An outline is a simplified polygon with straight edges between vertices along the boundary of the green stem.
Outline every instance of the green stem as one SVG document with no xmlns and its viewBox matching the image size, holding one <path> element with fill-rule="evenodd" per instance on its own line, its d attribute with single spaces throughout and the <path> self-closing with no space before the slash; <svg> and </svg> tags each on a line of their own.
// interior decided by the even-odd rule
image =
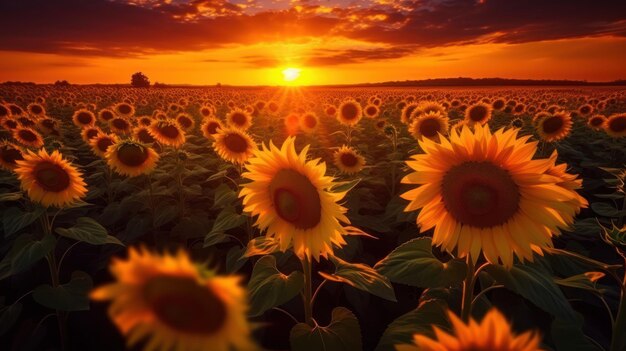
<svg viewBox="0 0 626 351">
<path fill-rule="evenodd" d="M 50 273 L 52 286 L 56 288 L 60 285 L 59 272 L 55 256 L 54 247 L 46 256 Z M 57 319 L 60 337 L 61 347 L 62 350 L 65 350 L 67 342 L 66 340 L 67 336 L 66 327 L 66 314 L 64 311 L 56 310 Z M 47 209 L 42 215 L 41 219 L 44 232 L 44 236 L 52 235 L 52 224 L 48 215 Z"/>
<path fill-rule="evenodd" d="M 475 281 L 475 267 L 470 255 L 468 254 L 466 259 L 467 267 L 467 274 L 465 279 L 463 283 L 463 292 L 461 309 L 461 317 L 463 321 L 468 322 L 471 315 L 473 297 L 473 293 Z"/>
<path fill-rule="evenodd" d="M 624 277 L 622 281 L 621 292 L 621 296 L 618 311 L 617 317 L 613 329 L 612 340 L 610 350 L 613 351 L 623 351 L 626 347 L 626 339 L 624 336 L 624 332 L 626 329 L 626 258 L 625 261 L 625 268 Z"/>
<path fill-rule="evenodd" d="M 104 171 L 106 184 L 107 198 L 107 204 L 111 204 L 114 200 L 114 199 L 111 186 L 112 179 L 112 175 L 111 170 L 105 163 L 104 166 Z"/>
<path fill-rule="evenodd" d="M 315 326 L 312 315 L 312 290 L 311 263 L 310 258 L 305 256 L 301 261 L 303 269 L 304 277 L 304 292 L 303 290 L 305 321 L 306 323 L 313 327 Z"/>
<path fill-rule="evenodd" d="M 183 182 L 182 176 L 183 174 L 184 165 L 184 161 L 180 160 L 180 156 L 179 158 L 177 154 L 176 156 L 177 162 L 177 178 L 179 193 L 179 202 L 180 214 L 180 218 L 184 218 L 185 208 L 185 200 Z"/>
</svg>

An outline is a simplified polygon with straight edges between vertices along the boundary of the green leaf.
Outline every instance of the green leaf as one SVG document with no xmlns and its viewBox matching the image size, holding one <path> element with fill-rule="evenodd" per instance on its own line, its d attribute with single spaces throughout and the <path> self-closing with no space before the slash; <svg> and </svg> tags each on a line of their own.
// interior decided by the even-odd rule
<svg viewBox="0 0 626 351">
<path fill-rule="evenodd" d="M 616 208 L 606 203 L 600 202 L 595 202 L 591 204 L 591 206 L 592 210 L 599 215 L 606 217 L 617 217 L 621 214 L 620 213 Z"/>
<path fill-rule="evenodd" d="M 417 333 L 428 336 L 433 336 L 433 331 L 432 326 L 437 326 L 445 330 L 449 328 L 449 323 L 446 314 L 446 305 L 434 300 L 428 300 L 423 302 L 415 309 L 399 317 L 389 325 L 383 334 L 375 351 L 395 350 L 395 345 L 404 344 L 412 344 L 413 335 Z"/>
<path fill-rule="evenodd" d="M 206 179 L 208 180 L 206 181 L 210 181 L 218 179 L 226 176 L 227 174 L 227 170 L 223 170 L 218 172 L 217 172 L 212 175 Z"/>
<path fill-rule="evenodd" d="M 353 180 L 344 182 L 340 182 L 336 183 L 333 187 L 329 189 L 332 192 L 337 193 L 348 192 L 354 188 L 361 180 L 362 179 L 358 178 Z"/>
<path fill-rule="evenodd" d="M 16 207 L 12 207 L 2 211 L 3 213 L 2 220 L 5 237 L 8 237 L 16 233 L 22 229 L 28 226 L 41 217 L 41 215 L 45 212 L 45 208 L 39 207 L 35 208 L 32 212 L 26 212 L 22 211 Z"/>
<path fill-rule="evenodd" d="M 591 291 L 597 293 L 602 293 L 596 286 L 595 281 L 592 281 L 591 277 L 595 277 L 594 280 L 596 280 L 604 276 L 604 273 L 600 272 L 587 272 L 589 273 L 580 274 L 572 276 L 565 278 L 555 278 L 555 283 L 561 286 Z"/>
<path fill-rule="evenodd" d="M 552 323 L 551 328 L 551 334 L 557 350 L 595 351 L 603 351 L 596 344 L 589 340 L 589 338 L 585 336 L 582 330 L 582 319 L 579 315 L 576 321 L 556 318 Z"/>
<path fill-rule="evenodd" d="M 154 226 L 158 228 L 172 221 L 178 217 L 180 211 L 179 207 L 175 204 L 171 202 L 164 202 L 156 206 L 155 211 Z"/>
<path fill-rule="evenodd" d="M 244 224 L 246 220 L 246 217 L 235 212 L 233 208 L 227 207 L 219 213 L 216 219 L 210 232 L 205 236 L 204 243 L 204 247 L 208 247 L 227 240 L 225 233 L 228 230 L 236 228 Z"/>
<path fill-rule="evenodd" d="M 19 200 L 24 197 L 22 192 L 12 192 L 10 193 L 6 193 L 0 194 L 0 202 L 15 201 Z"/>
<path fill-rule="evenodd" d="M 351 286 L 388 300 L 393 301 L 397 301 L 395 295 L 394 290 L 388 279 L 369 266 L 361 263 L 356 264 L 347 262 L 337 257 L 331 256 L 330 259 L 334 264 L 336 270 L 334 274 L 319 272 L 320 275 L 327 279 L 338 282 L 345 283 Z"/>
<path fill-rule="evenodd" d="M 526 264 L 516 264 L 509 270 L 499 265 L 489 265 L 483 270 L 488 274 L 495 279 L 498 283 L 503 285 L 508 289 L 520 295 L 545 311 L 559 318 L 570 319 L 574 319 L 575 315 L 574 311 L 563 294 L 554 281 L 553 277 L 542 267 L 538 265 L 528 263 Z"/>
<path fill-rule="evenodd" d="M 29 235 L 20 235 L 15 241 L 10 251 L 0 262 L 0 280 L 21 272 L 27 269 L 43 258 L 54 248 L 56 241 L 53 235 L 47 235 L 39 241 L 35 240 Z"/>
<path fill-rule="evenodd" d="M 48 285 L 42 285 L 36 288 L 33 293 L 33 297 L 35 301 L 44 306 L 52 309 L 64 311 L 78 311 L 89 310 L 89 299 L 88 294 L 93 285 L 91 277 L 87 273 L 80 271 L 76 271 L 72 273 L 71 282 L 55 287 Z"/>
<path fill-rule="evenodd" d="M 15 303 L 11 305 L 0 309 L 0 337 L 7 333 L 11 328 L 17 321 L 21 313 L 22 309 L 22 303 Z"/>
<path fill-rule="evenodd" d="M 292 328 L 290 334 L 290 340 L 291 350 L 296 351 L 355 351 L 362 350 L 361 332 L 358 320 L 351 311 L 343 307 L 335 307 L 332 312 L 331 322 L 328 326 L 324 327 L 317 325 L 314 327 L 304 323 L 299 323 Z"/>
<path fill-rule="evenodd" d="M 466 275 L 466 266 L 465 262 L 458 260 L 451 260 L 447 262 L 442 262 L 433 255 L 432 250 L 432 243 L 430 238 L 416 238 L 401 245 L 394 250 L 386 257 L 375 265 L 375 269 L 380 273 L 387 277 L 393 282 L 400 283 L 423 288 L 445 287 L 457 285 L 463 281 Z"/>
<path fill-rule="evenodd" d="M 246 249 L 238 246 L 231 247 L 227 253 L 226 258 L 226 271 L 230 273 L 236 273 L 245 264 L 247 260 L 242 258 L 243 253 Z"/>
<path fill-rule="evenodd" d="M 96 221 L 89 217 L 81 217 L 77 219 L 75 226 L 68 228 L 56 228 L 55 232 L 62 236 L 94 245 L 113 244 L 124 246 L 124 244 L 115 237 L 108 235 L 107 230 Z"/>
<path fill-rule="evenodd" d="M 269 309 L 282 304 L 297 296 L 304 286 L 304 277 L 301 271 L 295 271 L 288 275 L 281 273 L 276 266 L 276 260 L 274 256 L 268 255 L 258 260 L 253 269 L 251 277 L 248 286 L 250 305 L 249 315 L 254 317 L 262 314 Z"/>
<path fill-rule="evenodd" d="M 214 198 L 214 202 L 212 208 L 216 209 L 217 208 L 222 208 L 233 205 L 233 203 L 237 200 L 238 196 L 236 191 L 232 190 L 227 184 L 221 184 L 215 191 Z"/>
<path fill-rule="evenodd" d="M 245 257 L 249 257 L 261 255 L 266 255 L 274 253 L 279 251 L 279 242 L 272 237 L 260 236 L 253 239 L 249 241 L 245 252 L 243 256 Z"/>
</svg>

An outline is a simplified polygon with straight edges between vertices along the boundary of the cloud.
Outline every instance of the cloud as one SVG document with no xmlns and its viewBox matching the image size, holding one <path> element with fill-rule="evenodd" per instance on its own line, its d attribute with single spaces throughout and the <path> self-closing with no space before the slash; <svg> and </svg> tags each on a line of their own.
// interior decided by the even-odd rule
<svg viewBox="0 0 626 351">
<path fill-rule="evenodd" d="M 596 36 L 613 36 L 626 37 L 626 0 L 589 1 L 585 0 L 528 0 L 524 1 L 490 0 L 354 1 L 337 0 L 279 1 L 175 0 L 0 0 L 0 22 L 5 30 L 0 31 L 0 50 L 110 57 L 138 57 L 155 53 L 198 51 L 236 44 L 244 45 L 262 42 L 278 42 L 312 37 L 329 38 L 344 38 L 379 45 L 380 49 L 347 48 L 343 50 L 324 50 L 314 47 L 305 59 L 309 65 L 328 65 L 390 59 L 413 54 L 416 50 L 443 46 L 488 43 L 519 43 Z M 275 59 L 256 57 L 242 60 L 253 66 L 261 67 L 275 63 Z"/>
</svg>

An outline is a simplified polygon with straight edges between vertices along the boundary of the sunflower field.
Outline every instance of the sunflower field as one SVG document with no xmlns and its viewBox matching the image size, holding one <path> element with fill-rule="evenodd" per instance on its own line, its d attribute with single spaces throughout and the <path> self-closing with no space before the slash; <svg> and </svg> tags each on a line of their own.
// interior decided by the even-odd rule
<svg viewBox="0 0 626 351">
<path fill-rule="evenodd" d="M 6 86 L 0 87 L 0 350 L 262 350 L 327 351 L 390 350 L 458 351 L 477 350 L 626 350 L 626 91 L 612 87 L 560 88 L 234 88 L 230 87 L 138 88 L 107 86 Z"/>
</svg>

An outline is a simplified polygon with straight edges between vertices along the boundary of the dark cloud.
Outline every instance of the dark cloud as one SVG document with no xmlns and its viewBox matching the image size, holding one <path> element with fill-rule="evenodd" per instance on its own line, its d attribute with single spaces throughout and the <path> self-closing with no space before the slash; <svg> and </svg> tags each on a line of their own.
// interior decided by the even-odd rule
<svg viewBox="0 0 626 351">
<path fill-rule="evenodd" d="M 136 0 L 132 2 L 97 0 L 0 0 L 0 21 L 4 29 L 0 32 L 0 50 L 5 50 L 99 56 L 137 56 L 157 52 L 195 51 L 230 44 L 247 44 L 298 39 L 314 36 L 323 38 L 337 36 L 380 44 L 390 49 L 371 50 L 319 51 L 307 59 L 309 65 L 328 65 L 395 58 L 410 54 L 420 48 L 487 42 L 514 43 L 604 35 L 626 36 L 626 0 L 585 1 L 581 0 L 528 0 L 522 1 L 500 0 L 445 0 L 393 1 L 383 4 L 372 1 L 359 6 L 352 5 L 325 7 L 313 2 L 300 2 L 301 7 L 269 11 L 263 9 L 263 1 L 254 1 L 255 12 L 247 12 L 244 8 L 223 0 L 196 0 L 190 1 Z M 243 60 L 254 66 L 264 66 L 277 63 L 275 59 L 257 57 Z"/>
</svg>

